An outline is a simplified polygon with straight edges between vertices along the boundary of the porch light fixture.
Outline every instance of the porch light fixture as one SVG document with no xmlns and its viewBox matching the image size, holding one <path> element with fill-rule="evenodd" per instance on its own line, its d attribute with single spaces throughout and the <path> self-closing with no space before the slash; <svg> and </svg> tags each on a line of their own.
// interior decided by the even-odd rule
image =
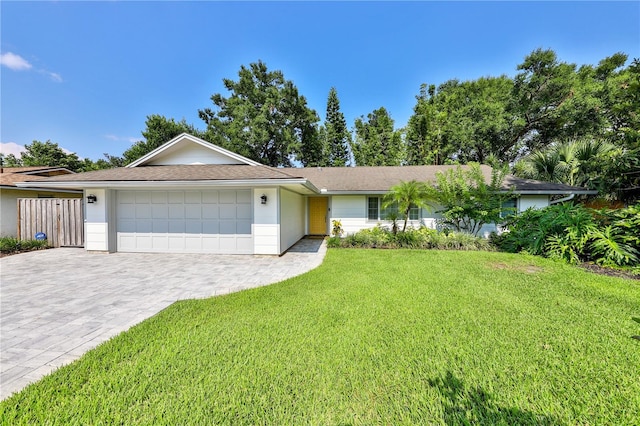
<svg viewBox="0 0 640 426">
<path fill-rule="evenodd" d="M 263 205 L 267 203 L 267 198 L 266 194 L 264 194 L 260 197 L 261 201 L 261 205 L 262 203 Z"/>
<path fill-rule="evenodd" d="M 87 202 L 90 203 L 96 203 L 97 201 L 97 197 L 93 194 L 91 194 L 87 196 Z"/>
</svg>

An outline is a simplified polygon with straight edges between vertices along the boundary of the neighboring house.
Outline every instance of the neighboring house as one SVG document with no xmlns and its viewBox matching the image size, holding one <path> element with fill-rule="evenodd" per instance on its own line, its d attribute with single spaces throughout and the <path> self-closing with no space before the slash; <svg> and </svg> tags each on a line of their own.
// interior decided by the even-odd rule
<svg viewBox="0 0 640 426">
<path fill-rule="evenodd" d="M 305 235 L 325 235 L 329 233 L 332 220 L 340 220 L 346 233 L 373 226 L 383 221 L 380 199 L 391 187 L 403 180 L 429 181 L 434 179 L 435 173 L 453 166 L 359 167 L 325 168 L 274 168 L 263 165 L 188 134 L 182 134 L 126 167 L 49 178 L 37 185 L 83 190 L 85 197 L 85 249 L 92 251 L 213 253 L 238 254 L 281 254 Z M 515 204 L 519 212 L 530 207 L 540 208 L 549 205 L 551 196 L 593 193 L 582 188 L 520 179 L 510 176 L 504 182 L 519 195 Z M 435 214 L 422 209 L 411 212 L 413 225 L 434 226 Z M 491 169 L 484 165 L 482 171 L 489 177 Z"/>
<path fill-rule="evenodd" d="M 45 166 L 33 166 L 29 167 L 0 167 L 0 236 L 10 236 L 15 237 L 17 234 L 17 198 L 82 198 L 82 190 L 78 189 L 56 189 L 49 186 L 45 188 L 38 186 L 36 182 L 41 181 L 49 177 L 61 176 L 75 173 L 65 168 Z M 18 187 L 17 183 L 34 182 L 34 186 L 26 187 Z"/>
</svg>

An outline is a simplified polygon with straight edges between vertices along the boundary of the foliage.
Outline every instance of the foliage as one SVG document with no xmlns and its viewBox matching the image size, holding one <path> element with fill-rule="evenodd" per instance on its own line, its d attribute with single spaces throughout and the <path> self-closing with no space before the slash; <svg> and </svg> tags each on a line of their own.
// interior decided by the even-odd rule
<svg viewBox="0 0 640 426">
<path fill-rule="evenodd" d="M 337 220 L 332 220 L 332 230 L 331 235 L 339 237 L 343 235 L 344 232 L 341 221 Z"/>
<path fill-rule="evenodd" d="M 465 233 L 451 232 L 442 232 L 424 227 L 416 229 L 408 229 L 402 232 L 396 232 L 391 228 L 387 228 L 379 225 L 373 228 L 365 229 L 348 235 L 341 240 L 333 241 L 330 247 L 355 248 L 378 248 L 389 249 L 404 248 L 450 250 L 492 250 L 492 246 L 488 240 Z"/>
<path fill-rule="evenodd" d="M 161 115 L 154 114 L 147 117 L 145 124 L 146 128 L 142 133 L 144 140 L 135 143 L 123 153 L 123 163 L 128 164 L 133 162 L 149 153 L 175 137 L 183 133 L 187 133 L 197 137 L 204 137 L 203 133 L 192 125 L 187 123 L 184 119 L 178 122 L 172 118 L 168 119 Z"/>
<path fill-rule="evenodd" d="M 443 214 L 442 223 L 458 232 L 468 232 L 476 236 L 484 224 L 501 222 L 502 203 L 513 197 L 512 191 L 505 191 L 502 187 L 502 183 L 506 174 L 506 170 L 495 168 L 491 169 L 490 183 L 487 182 L 480 165 L 474 163 L 469 165 L 467 169 L 458 166 L 436 174 L 436 183 L 427 183 L 427 197 L 442 209 L 436 212 Z"/>
<path fill-rule="evenodd" d="M 20 240 L 14 237 L 0 237 L 0 253 L 8 254 L 42 249 L 48 247 L 48 242 L 45 240 Z"/>
<path fill-rule="evenodd" d="M 336 89 L 332 87 L 329 93 L 327 102 L 326 117 L 322 132 L 323 150 L 322 166 L 341 167 L 348 165 L 350 162 L 350 154 L 349 150 L 351 142 L 351 134 L 348 129 L 344 115 L 340 110 L 340 105 Z"/>
<path fill-rule="evenodd" d="M 355 162 L 357 166 L 394 166 L 401 165 L 404 154 L 402 135 L 401 131 L 394 129 L 394 121 L 384 107 L 382 107 L 368 114 L 367 118 L 361 117 L 355 120 L 355 139 L 352 143 L 351 147 L 354 157 Z"/>
<path fill-rule="evenodd" d="M 30 144 L 25 145 L 25 150 L 21 155 L 19 160 L 14 157 L 10 158 L 10 162 L 17 166 L 46 166 L 63 167 L 75 172 L 82 171 L 83 161 L 74 153 L 67 153 L 56 143 L 49 141 L 43 142 L 35 140 Z"/>
<path fill-rule="evenodd" d="M 508 232 L 494 239 L 497 246 L 508 252 L 525 252 L 564 260 L 570 263 L 593 261 L 604 266 L 633 266 L 638 264 L 640 257 L 640 204 L 616 211 L 607 210 L 595 211 L 578 204 L 567 203 L 554 205 L 538 210 L 530 209 L 508 219 L 506 225 Z"/>
<path fill-rule="evenodd" d="M 489 252 L 330 250 L 320 268 L 281 283 L 213 298 L 179 301 L 0 403 L 0 418 L 4 424 L 209 424 L 230 425 L 347 424 L 420 425 L 424 424 L 559 425 L 635 424 L 640 416 L 638 371 L 640 352 L 628 336 L 637 333 L 637 323 L 620 319 L 637 316 L 640 288 L 627 280 L 600 276 L 535 257 Z"/>
<path fill-rule="evenodd" d="M 216 109 L 207 108 L 199 110 L 199 116 L 207 124 L 206 139 L 246 157 L 270 166 L 290 166 L 295 158 L 306 166 L 320 165 L 322 160 L 322 144 L 318 137 L 317 123 L 319 118 L 314 110 L 308 108 L 305 97 L 300 95 L 294 83 L 285 79 L 282 71 L 268 71 L 266 63 L 259 61 L 248 66 L 241 66 L 238 80 L 223 79 L 224 86 L 232 94 L 228 97 L 216 93 L 210 97 Z"/>
<path fill-rule="evenodd" d="M 404 220 L 402 231 L 406 230 L 411 208 L 413 207 L 428 208 L 427 199 L 427 184 L 413 180 L 411 181 L 403 181 L 393 186 L 387 194 L 383 197 L 383 208 L 387 208 L 393 205 L 397 206 L 400 219 Z"/>
</svg>

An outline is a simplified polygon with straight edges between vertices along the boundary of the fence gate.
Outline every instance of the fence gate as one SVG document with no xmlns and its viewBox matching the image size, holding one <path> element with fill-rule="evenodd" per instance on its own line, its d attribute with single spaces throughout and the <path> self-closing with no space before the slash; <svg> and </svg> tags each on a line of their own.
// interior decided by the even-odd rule
<svg viewBox="0 0 640 426">
<path fill-rule="evenodd" d="M 30 240 L 35 238 L 36 233 L 41 232 L 45 233 L 50 246 L 55 247 L 84 246 L 84 224 L 82 199 L 54 199 L 18 198 L 18 239 L 23 240 Z"/>
</svg>

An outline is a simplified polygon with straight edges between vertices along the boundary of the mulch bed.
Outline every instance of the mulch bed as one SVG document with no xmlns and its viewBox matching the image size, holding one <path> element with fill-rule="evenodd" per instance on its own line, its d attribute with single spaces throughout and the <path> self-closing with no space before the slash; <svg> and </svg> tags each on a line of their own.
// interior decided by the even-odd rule
<svg viewBox="0 0 640 426">
<path fill-rule="evenodd" d="M 623 278 L 629 279 L 640 280 L 640 275 L 634 274 L 630 272 L 623 271 L 609 268 L 602 267 L 598 265 L 591 263 L 581 263 L 580 267 L 589 271 L 597 274 Z"/>
</svg>

